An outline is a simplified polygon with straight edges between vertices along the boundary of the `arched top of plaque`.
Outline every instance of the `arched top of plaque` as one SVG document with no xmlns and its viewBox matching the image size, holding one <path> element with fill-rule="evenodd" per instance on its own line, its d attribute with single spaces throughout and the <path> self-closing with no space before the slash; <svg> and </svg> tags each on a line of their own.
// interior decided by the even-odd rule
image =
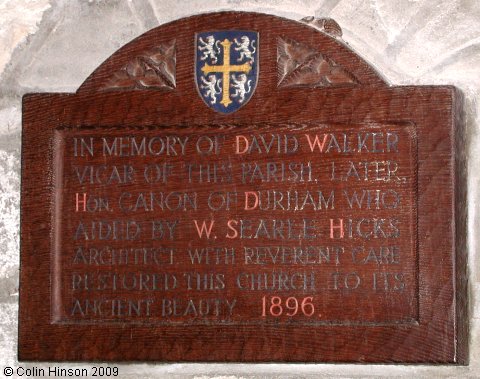
<svg viewBox="0 0 480 379">
<path fill-rule="evenodd" d="M 205 103 L 216 111 L 227 113 L 235 111 L 256 96 L 280 97 L 291 88 L 354 88 L 359 86 L 382 87 L 388 86 L 380 75 L 340 39 L 341 30 L 335 21 L 327 19 L 318 20 L 307 18 L 298 22 L 270 15 L 242 12 L 219 12 L 189 17 L 160 26 L 145 33 L 119 49 L 93 72 L 78 89 L 77 94 L 85 93 L 138 90 L 173 92 L 191 99 L 196 91 Z M 224 60 L 225 50 L 230 52 L 228 73 L 223 81 L 225 64 Z"/>
</svg>

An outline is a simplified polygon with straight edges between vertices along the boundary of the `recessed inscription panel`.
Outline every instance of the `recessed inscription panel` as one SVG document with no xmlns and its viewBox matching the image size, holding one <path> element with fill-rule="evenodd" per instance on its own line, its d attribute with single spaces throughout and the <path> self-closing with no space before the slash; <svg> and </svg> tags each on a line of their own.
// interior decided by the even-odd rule
<svg viewBox="0 0 480 379">
<path fill-rule="evenodd" d="M 177 128 L 94 130 L 58 130 L 56 136 L 56 192 L 59 196 L 55 216 L 56 246 L 53 259 L 52 321 L 70 323 L 111 322 L 231 324 L 292 323 L 307 324 L 338 323 L 411 323 L 418 318 L 416 230 L 416 143 L 412 125 L 257 125 L 250 127 L 214 127 Z"/>
</svg>

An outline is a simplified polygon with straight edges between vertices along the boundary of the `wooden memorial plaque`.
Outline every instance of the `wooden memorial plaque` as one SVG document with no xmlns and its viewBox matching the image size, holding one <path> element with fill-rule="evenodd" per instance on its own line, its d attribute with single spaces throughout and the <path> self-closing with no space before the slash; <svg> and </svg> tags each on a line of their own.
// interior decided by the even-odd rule
<svg viewBox="0 0 480 379">
<path fill-rule="evenodd" d="M 75 94 L 29 94 L 23 98 L 23 116 L 19 359 L 61 361 L 233 361 L 467 363 L 468 332 L 466 310 L 465 191 L 460 93 L 452 86 L 389 86 L 374 70 L 340 40 L 341 30 L 333 20 L 314 20 L 312 25 L 260 14 L 231 12 L 200 15 L 173 22 L 149 31 L 117 51 L 84 82 Z"/>
</svg>

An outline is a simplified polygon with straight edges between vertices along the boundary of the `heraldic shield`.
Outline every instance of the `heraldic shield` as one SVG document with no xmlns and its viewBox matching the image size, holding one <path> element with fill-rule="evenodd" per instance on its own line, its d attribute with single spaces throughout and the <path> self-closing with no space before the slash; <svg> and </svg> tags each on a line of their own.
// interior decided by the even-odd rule
<svg viewBox="0 0 480 379">
<path fill-rule="evenodd" d="M 247 103 L 253 94 L 257 83 L 258 73 L 258 33 L 251 31 L 228 30 L 224 31 L 197 33 L 195 46 L 196 54 L 195 66 L 196 84 L 199 93 L 204 102 L 216 111 L 223 113 L 232 113 Z"/>
</svg>

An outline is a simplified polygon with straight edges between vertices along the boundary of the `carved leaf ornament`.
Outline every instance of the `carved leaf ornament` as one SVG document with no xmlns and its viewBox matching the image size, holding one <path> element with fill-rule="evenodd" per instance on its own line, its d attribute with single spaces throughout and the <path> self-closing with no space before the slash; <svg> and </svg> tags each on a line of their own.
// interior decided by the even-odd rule
<svg viewBox="0 0 480 379">
<path fill-rule="evenodd" d="M 277 43 L 277 55 L 278 87 L 327 87 L 359 84 L 358 80 L 352 73 L 348 71 L 324 54 L 306 45 L 287 38 L 278 38 Z"/>
<path fill-rule="evenodd" d="M 126 89 L 139 90 L 146 89 L 169 90 L 174 89 L 176 85 L 176 45 L 174 40 L 168 44 L 160 45 L 139 55 L 134 58 L 119 70 L 114 73 L 112 77 L 105 86 L 104 90 Z"/>
</svg>

